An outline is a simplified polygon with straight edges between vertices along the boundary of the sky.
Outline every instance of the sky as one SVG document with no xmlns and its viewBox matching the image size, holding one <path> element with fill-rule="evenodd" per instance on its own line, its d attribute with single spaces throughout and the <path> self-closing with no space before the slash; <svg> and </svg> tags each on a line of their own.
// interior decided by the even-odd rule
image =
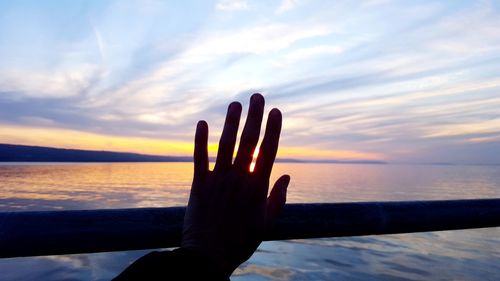
<svg viewBox="0 0 500 281">
<path fill-rule="evenodd" d="M 303 1 L 299 0 L 267 1 L 224 0 L 212 1 L 0 1 L 0 143 L 133 152 L 164 155 L 192 155 L 194 130 L 198 120 L 206 119 L 210 127 L 210 154 L 215 155 L 227 105 L 235 99 L 247 106 L 250 95 L 258 91 L 266 97 L 266 112 L 276 106 L 283 112 L 284 124 L 278 157 L 308 159 L 369 160 L 414 163 L 500 164 L 500 1 Z"/>
</svg>

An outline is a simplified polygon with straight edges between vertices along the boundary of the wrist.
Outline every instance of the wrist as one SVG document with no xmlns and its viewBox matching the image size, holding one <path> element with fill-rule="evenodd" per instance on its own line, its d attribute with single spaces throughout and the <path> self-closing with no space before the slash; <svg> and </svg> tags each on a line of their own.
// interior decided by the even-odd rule
<svg viewBox="0 0 500 281">
<path fill-rule="evenodd" d="M 227 278 L 229 278 L 234 270 L 235 270 L 237 266 L 232 265 L 219 253 L 213 249 L 206 249 L 202 247 L 199 247 L 187 245 L 184 245 L 179 248 L 179 250 L 191 253 L 191 254 L 196 256 L 197 258 L 202 260 L 214 268 L 215 271 Z"/>
</svg>

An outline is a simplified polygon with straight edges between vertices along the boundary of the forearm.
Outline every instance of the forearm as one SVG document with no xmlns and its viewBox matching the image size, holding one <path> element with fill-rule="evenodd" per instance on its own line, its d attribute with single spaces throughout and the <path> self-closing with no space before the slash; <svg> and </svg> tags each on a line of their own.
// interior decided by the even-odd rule
<svg viewBox="0 0 500 281">
<path fill-rule="evenodd" d="M 229 280 L 229 276 L 225 276 L 215 263 L 205 256 L 196 252 L 182 248 L 179 248 L 172 251 L 154 251 L 142 257 L 133 263 L 118 276 L 113 281 L 134 280 L 206 280 L 225 281 Z"/>
</svg>

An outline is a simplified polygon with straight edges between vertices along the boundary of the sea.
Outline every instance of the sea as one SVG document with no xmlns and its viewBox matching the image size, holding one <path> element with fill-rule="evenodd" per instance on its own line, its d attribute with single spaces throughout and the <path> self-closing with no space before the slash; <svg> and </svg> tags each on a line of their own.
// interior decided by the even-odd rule
<svg viewBox="0 0 500 281">
<path fill-rule="evenodd" d="M 250 260 L 241 265 L 232 275 L 231 280 L 437 280 L 459 280 L 500 281 L 500 227 L 479 229 L 402 234 L 264 242 Z M 186 206 L 192 178 L 192 163 L 0 163 L 0 211 L 65 210 L 119 208 Z M 272 180 L 285 173 L 291 175 L 287 202 L 293 203 L 385 201 L 496 198 L 500 198 L 500 166 L 351 164 L 277 163 L 273 169 Z M 0 259 L 0 280 L 110 280 L 135 260 L 152 250 Z"/>
</svg>

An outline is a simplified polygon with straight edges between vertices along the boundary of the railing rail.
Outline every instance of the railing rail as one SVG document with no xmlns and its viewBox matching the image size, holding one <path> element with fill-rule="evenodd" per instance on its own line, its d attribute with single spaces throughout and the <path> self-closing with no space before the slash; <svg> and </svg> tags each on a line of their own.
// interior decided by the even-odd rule
<svg viewBox="0 0 500 281">
<path fill-rule="evenodd" d="M 185 208 L 181 207 L 165 208 L 113 209 L 69 211 L 0 212 L 0 258 L 116 251 L 173 247 L 180 245 L 182 225 Z M 387 234 L 492 227 L 500 227 L 500 199 L 475 199 L 471 200 L 381 202 L 332 203 L 322 204 L 288 204 L 273 229 L 266 233 L 265 240 L 276 240 Z"/>
</svg>

